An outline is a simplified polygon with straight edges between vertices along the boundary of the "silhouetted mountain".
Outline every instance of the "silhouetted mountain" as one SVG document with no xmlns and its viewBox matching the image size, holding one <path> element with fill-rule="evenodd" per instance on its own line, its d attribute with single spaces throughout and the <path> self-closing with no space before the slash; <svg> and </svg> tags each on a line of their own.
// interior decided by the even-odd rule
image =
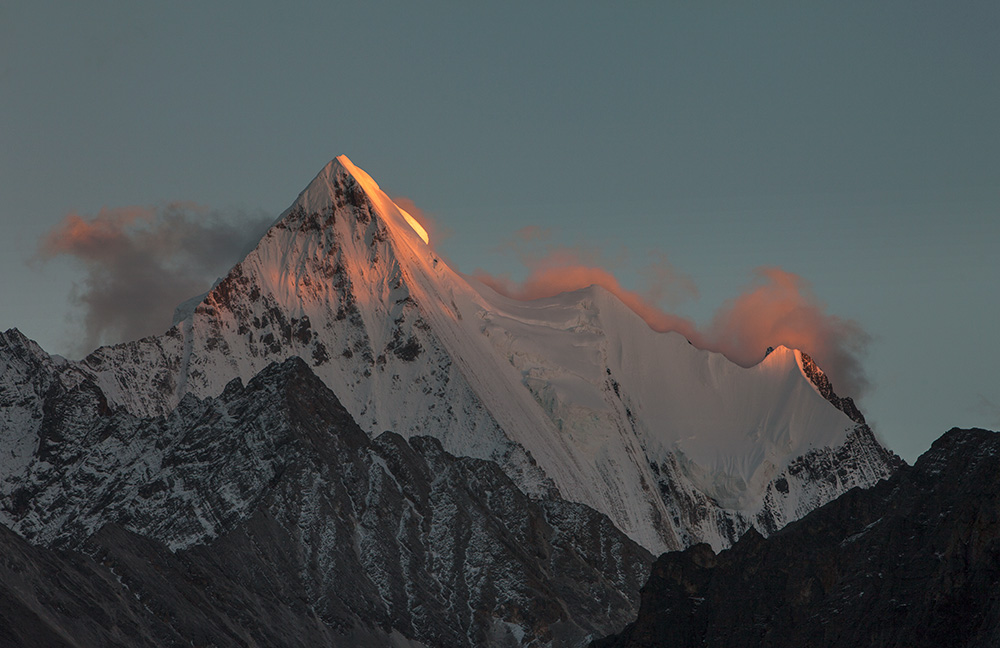
<svg viewBox="0 0 1000 648">
<path fill-rule="evenodd" d="M 1000 434 L 978 429 L 953 429 L 940 438 L 916 463 L 869 490 L 854 489 L 766 539 L 752 529 L 731 548 L 717 555 L 704 543 L 659 557 L 644 588 L 638 620 L 617 636 L 594 642 L 594 647 L 715 646 L 731 648 L 807 646 L 818 647 L 947 646 L 983 648 L 1000 645 Z"/>
</svg>

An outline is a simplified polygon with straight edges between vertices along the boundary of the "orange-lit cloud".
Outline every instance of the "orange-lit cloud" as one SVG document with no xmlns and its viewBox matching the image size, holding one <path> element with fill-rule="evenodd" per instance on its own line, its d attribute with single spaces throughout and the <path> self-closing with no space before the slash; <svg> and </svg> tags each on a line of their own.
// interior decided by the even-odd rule
<svg viewBox="0 0 1000 648">
<path fill-rule="evenodd" d="M 575 290 L 593 285 L 598 285 L 615 295 L 632 310 L 645 320 L 650 327 L 658 331 L 677 331 L 693 342 L 700 341 L 700 337 L 694 325 L 690 320 L 665 312 L 649 302 L 638 293 L 625 289 L 611 273 L 599 267 L 577 265 L 571 266 L 540 268 L 534 271 L 525 282 L 518 284 L 505 280 L 495 278 L 480 271 L 474 277 L 504 295 L 521 300 L 528 300 L 554 296 L 560 293 Z"/>
<path fill-rule="evenodd" d="M 761 360 L 767 347 L 781 345 L 803 350 L 812 356 L 829 376 L 835 387 L 845 394 L 859 396 L 870 387 L 861 362 L 870 339 L 857 322 L 830 315 L 812 293 L 806 281 L 800 277 L 776 267 L 763 267 L 756 270 L 756 283 L 741 295 L 723 305 L 715 315 L 706 334 L 712 347 L 739 364 L 749 366 Z"/>
<path fill-rule="evenodd" d="M 522 282 L 514 282 L 507 277 L 491 275 L 480 269 L 474 273 L 473 277 L 501 294 L 518 300 L 529 300 L 555 296 L 560 293 L 597 285 L 609 291 L 645 320 L 650 327 L 658 331 L 677 331 L 696 343 L 701 341 L 700 335 L 690 320 L 666 312 L 659 308 L 644 295 L 624 288 L 611 272 L 603 268 L 581 260 L 581 256 L 593 256 L 571 248 L 551 249 L 544 257 L 533 257 L 527 263 L 531 271 L 528 277 Z"/>
<path fill-rule="evenodd" d="M 208 289 L 214 279 L 221 275 L 259 240 L 271 219 L 262 215 L 245 216 L 218 214 L 188 203 L 173 203 L 161 208 L 135 207 L 104 209 L 93 217 L 70 213 L 40 241 L 37 257 L 44 261 L 65 255 L 81 263 L 85 270 L 82 280 L 75 285 L 70 299 L 82 309 L 85 334 L 76 351 L 85 352 L 102 343 L 115 342 L 163 332 L 170 326 L 173 309 L 179 303 Z"/>
<path fill-rule="evenodd" d="M 828 314 L 801 277 L 777 268 L 769 267 L 756 270 L 756 281 L 743 294 L 721 306 L 707 327 L 700 329 L 690 320 L 664 310 L 660 304 L 671 304 L 697 295 L 697 288 L 691 278 L 673 268 L 662 256 L 644 271 L 649 285 L 645 293 L 625 289 L 612 272 L 596 264 L 581 262 L 579 253 L 569 248 L 551 249 L 544 257 L 521 254 L 530 272 L 524 282 L 514 282 L 508 277 L 491 275 L 480 269 L 472 276 L 503 295 L 520 300 L 528 300 L 554 296 L 560 293 L 598 285 L 613 293 L 657 331 L 676 331 L 698 347 L 722 353 L 738 364 L 749 367 L 763 359 L 767 348 L 783 344 L 809 353 L 826 372 L 841 395 L 861 396 L 870 387 L 861 362 L 870 339 L 857 323 Z"/>
<path fill-rule="evenodd" d="M 52 257 L 61 254 L 70 254 L 88 260 L 96 260 L 116 254 L 121 246 L 125 230 L 137 221 L 149 221 L 154 215 L 150 209 L 142 207 L 126 207 L 112 210 L 104 209 L 89 221 L 74 212 L 69 213 L 60 224 L 43 238 L 39 251 L 44 257 Z"/>
</svg>

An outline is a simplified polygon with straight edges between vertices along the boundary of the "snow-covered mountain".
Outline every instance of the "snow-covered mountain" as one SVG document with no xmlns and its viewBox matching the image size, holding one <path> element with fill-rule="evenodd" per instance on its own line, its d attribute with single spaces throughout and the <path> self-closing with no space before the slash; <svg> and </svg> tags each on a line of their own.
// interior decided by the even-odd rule
<svg viewBox="0 0 1000 648">
<path fill-rule="evenodd" d="M 370 436 L 389 429 L 404 436 L 431 435 L 451 454 L 494 460 L 524 492 L 537 496 L 558 494 L 607 514 L 622 531 L 654 553 L 705 541 L 717 549 L 730 545 L 751 524 L 768 533 L 855 486 L 868 486 L 892 473 L 899 460 L 880 445 L 849 399 L 837 398 L 819 368 L 802 352 L 779 347 L 754 368 L 741 368 L 719 354 L 697 349 L 677 333 L 657 333 L 613 295 L 597 286 L 532 302 L 513 301 L 452 270 L 434 251 L 420 225 L 386 196 L 369 176 L 342 156 L 328 164 L 278 219 L 257 247 L 206 295 L 180 308 L 175 326 L 161 336 L 105 347 L 79 362 L 51 362 L 51 380 L 67 388 L 93 382 L 110 408 L 143 417 L 169 414 L 185 396 L 215 397 L 236 377 L 246 382 L 273 362 L 300 355 Z M 0 405 L 4 426 L 3 493 L 8 495 L 38 442 L 44 384 L 20 379 L 14 368 L 3 378 L 8 395 Z M 45 356 L 41 350 L 24 343 L 18 354 Z"/>
</svg>

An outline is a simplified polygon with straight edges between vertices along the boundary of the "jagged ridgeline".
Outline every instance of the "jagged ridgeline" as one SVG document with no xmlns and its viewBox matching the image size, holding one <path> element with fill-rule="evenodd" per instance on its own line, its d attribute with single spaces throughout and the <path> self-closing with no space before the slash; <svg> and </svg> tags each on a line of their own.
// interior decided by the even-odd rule
<svg viewBox="0 0 1000 648">
<path fill-rule="evenodd" d="M 897 469 L 900 461 L 879 443 L 849 398 L 838 397 L 818 366 L 800 351 L 779 347 L 753 368 L 741 368 L 719 354 L 697 349 L 677 333 L 657 333 L 613 295 L 597 286 L 531 302 L 512 301 L 446 266 L 419 225 L 386 196 L 366 173 L 341 156 L 322 170 L 252 251 L 204 296 L 187 302 L 165 334 L 98 349 L 77 363 L 50 356 L 15 330 L 0 336 L 1 522 L 36 545 L 98 555 L 91 542 L 108 525 L 175 556 L 207 556 L 235 533 L 256 534 L 251 521 L 268 514 L 301 556 L 345 554 L 347 582 L 370 607 L 318 617 L 332 633 L 362 627 L 421 641 L 473 643 L 495 632 L 515 642 L 582 642 L 624 624 L 637 601 L 637 571 L 650 554 L 706 542 L 719 551 L 754 526 L 766 535 L 855 486 L 871 486 Z M 321 448 L 322 434 L 300 435 L 256 418 L 234 433 L 238 417 L 227 405 L 262 375 L 276 375 L 275 364 L 296 375 L 307 373 L 343 407 L 357 441 Z M 303 534 L 296 502 L 276 499 L 289 474 L 280 437 L 316 453 L 307 472 L 343 482 L 344 497 L 314 502 L 323 532 Z M 481 496 L 485 482 L 506 485 L 503 498 L 487 497 L 483 519 L 437 503 Z M 311 611 L 318 615 L 327 594 L 308 572 L 328 564 L 296 563 Z M 452 525 L 463 538 L 461 555 L 442 558 L 437 533 Z M 396 532 L 366 536 L 363 511 L 383 511 Z M 401 499 L 378 506 L 355 497 L 390 485 Z M 466 478 L 440 483 L 436 460 L 463 467 Z M 325 482 L 295 483 L 313 498 L 334 498 Z M 523 511 L 520 521 L 494 519 L 512 498 Z M 564 577 L 571 582 L 561 594 L 535 588 Z M 604 606 L 600 615 L 569 595 L 570 591 Z M 299 398 L 294 421 L 316 413 Z M 369 564 L 353 565 L 366 550 L 377 552 Z M 507 549 L 479 555 L 491 541 Z M 390 447 L 411 459 L 389 460 Z M 451 618 L 444 630 L 430 618 Z"/>
</svg>

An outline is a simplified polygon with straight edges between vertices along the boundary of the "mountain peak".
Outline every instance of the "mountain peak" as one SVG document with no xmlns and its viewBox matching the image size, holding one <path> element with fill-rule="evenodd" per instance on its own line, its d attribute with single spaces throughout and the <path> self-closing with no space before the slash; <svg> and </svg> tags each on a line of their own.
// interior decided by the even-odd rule
<svg viewBox="0 0 1000 648">
<path fill-rule="evenodd" d="M 355 165 L 346 155 L 339 155 L 326 164 L 313 181 L 303 193 L 307 193 L 316 184 L 317 180 L 321 181 L 321 186 L 343 185 L 345 178 L 349 178 L 367 194 L 371 196 L 382 193 L 381 189 L 375 180 L 363 170 Z"/>
<path fill-rule="evenodd" d="M 386 219 L 401 220 L 420 237 L 424 244 L 429 244 L 429 238 L 424 227 L 411 215 L 394 203 L 369 174 L 355 164 L 345 155 L 340 155 L 327 163 L 301 193 L 289 211 L 282 215 L 282 219 L 299 208 L 308 213 L 320 213 L 334 206 L 339 206 L 346 203 L 360 208 L 369 203 L 379 215 Z"/>
<path fill-rule="evenodd" d="M 541 497 L 555 492 L 606 513 L 634 539 L 656 552 L 704 540 L 721 549 L 752 524 L 771 531 L 854 485 L 869 485 L 894 468 L 870 431 L 858 432 L 843 399 L 828 402 L 800 373 L 796 352 L 779 346 L 759 368 L 742 368 L 719 354 L 698 350 L 678 334 L 659 334 L 614 294 L 598 285 L 532 302 L 509 299 L 465 279 L 438 258 L 411 216 L 394 203 L 371 177 L 343 155 L 327 163 L 256 247 L 164 336 L 99 350 L 73 371 L 99 385 L 112 405 L 143 416 L 167 415 L 186 395 L 217 396 L 236 376 L 246 381 L 272 363 L 298 355 L 337 397 L 363 430 L 372 434 L 390 429 L 407 437 L 431 433 L 452 453 L 496 461 L 527 492 Z M 836 471 L 848 459 L 862 468 L 842 475 Z"/>
<path fill-rule="evenodd" d="M 346 155 L 341 155 L 328 162 L 302 191 L 293 205 L 292 210 L 297 206 L 308 212 L 319 212 L 329 207 L 336 197 L 350 191 L 360 191 L 355 202 L 361 199 L 361 194 L 369 195 L 375 192 L 380 192 L 378 185 L 364 172 L 355 166 Z"/>
</svg>

